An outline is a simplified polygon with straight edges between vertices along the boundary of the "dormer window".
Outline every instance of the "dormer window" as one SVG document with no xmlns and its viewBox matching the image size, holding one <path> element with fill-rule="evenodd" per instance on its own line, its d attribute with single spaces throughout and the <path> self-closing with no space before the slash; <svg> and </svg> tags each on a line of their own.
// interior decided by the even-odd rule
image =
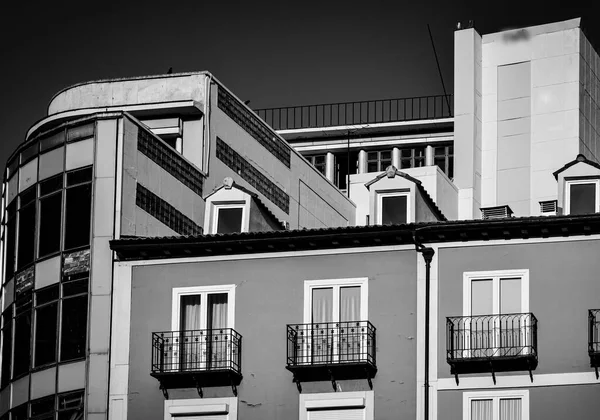
<svg viewBox="0 0 600 420">
<path fill-rule="evenodd" d="M 220 234 L 238 233 L 243 231 L 244 211 L 245 203 L 238 203 L 234 204 L 214 204 L 213 233 Z"/>
<path fill-rule="evenodd" d="M 409 192 L 387 192 L 378 194 L 378 223 L 383 225 L 398 224 L 405 224 L 410 220 L 409 207 Z"/>
<path fill-rule="evenodd" d="M 596 213 L 600 211 L 599 190 L 600 180 L 596 179 L 591 179 L 587 180 L 575 180 L 566 182 L 566 213 L 572 215 Z"/>
</svg>

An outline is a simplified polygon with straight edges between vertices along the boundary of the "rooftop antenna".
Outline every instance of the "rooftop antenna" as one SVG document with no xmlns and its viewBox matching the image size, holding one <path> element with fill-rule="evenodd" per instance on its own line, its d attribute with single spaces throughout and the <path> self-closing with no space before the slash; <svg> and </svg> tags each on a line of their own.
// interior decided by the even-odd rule
<svg viewBox="0 0 600 420">
<path fill-rule="evenodd" d="M 446 90 L 441 70 L 433 38 L 429 24 L 427 24 L 428 31 L 437 65 L 439 75 L 446 100 L 450 117 L 452 117 L 452 113 L 450 101 Z"/>
</svg>

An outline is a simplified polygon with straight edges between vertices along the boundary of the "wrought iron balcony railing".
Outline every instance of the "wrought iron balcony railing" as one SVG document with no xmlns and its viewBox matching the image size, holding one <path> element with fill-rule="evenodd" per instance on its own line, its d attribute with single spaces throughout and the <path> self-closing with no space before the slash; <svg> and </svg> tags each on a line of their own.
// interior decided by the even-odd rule
<svg viewBox="0 0 600 420">
<path fill-rule="evenodd" d="M 451 367 L 451 372 L 456 375 L 460 373 L 473 373 L 489 371 L 504 371 L 527 370 L 531 371 L 537 367 L 537 318 L 531 313 L 471 316 L 447 318 L 447 360 Z"/>
<path fill-rule="evenodd" d="M 595 368 L 597 379 L 599 376 L 598 370 L 600 366 L 600 309 L 590 309 L 588 317 L 588 351 L 589 353 L 591 366 Z"/>
<path fill-rule="evenodd" d="M 241 362 L 242 336 L 233 329 L 229 328 L 219 329 L 156 332 L 152 334 L 152 358 L 151 375 L 160 380 L 162 389 L 196 386 L 200 392 L 200 386 L 217 386 L 229 384 L 236 385 L 241 381 Z"/>
<path fill-rule="evenodd" d="M 452 95 L 431 96 L 352 102 L 335 103 L 260 109 L 254 110 L 260 117 L 275 130 L 283 130 L 355 125 L 409 121 L 448 118 L 453 116 L 453 99 Z"/>
<path fill-rule="evenodd" d="M 376 328 L 368 321 L 352 321 L 350 322 L 337 322 L 306 324 L 292 324 L 287 326 L 287 369 L 294 373 L 294 380 L 298 383 L 302 381 L 333 379 L 354 379 L 365 378 L 369 380 L 376 374 Z"/>
</svg>

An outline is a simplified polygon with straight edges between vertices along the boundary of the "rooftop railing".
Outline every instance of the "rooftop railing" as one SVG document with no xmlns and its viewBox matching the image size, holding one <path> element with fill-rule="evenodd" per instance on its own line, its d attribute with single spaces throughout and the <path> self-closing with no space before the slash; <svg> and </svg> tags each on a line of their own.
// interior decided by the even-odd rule
<svg viewBox="0 0 600 420">
<path fill-rule="evenodd" d="M 260 109 L 254 110 L 260 117 L 275 130 L 286 130 L 371 124 L 449 118 L 453 116 L 453 95 L 437 95 L 419 97 L 335 103 Z"/>
</svg>

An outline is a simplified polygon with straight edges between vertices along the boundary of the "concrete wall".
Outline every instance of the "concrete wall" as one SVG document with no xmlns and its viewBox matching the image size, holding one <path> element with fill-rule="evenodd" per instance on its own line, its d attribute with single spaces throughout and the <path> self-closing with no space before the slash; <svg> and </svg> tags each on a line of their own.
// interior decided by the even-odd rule
<svg viewBox="0 0 600 420">
<path fill-rule="evenodd" d="M 280 161 L 247 132 L 220 109 L 217 102 L 217 87 L 213 87 L 211 94 L 211 139 L 208 174 L 205 185 L 205 190 L 210 191 L 221 184 L 224 177 L 232 177 L 235 182 L 257 193 L 279 219 L 289 221 L 290 228 L 307 227 L 330 227 L 354 225 L 355 207 L 352 202 L 298 153 L 290 147 L 291 160 L 289 168 Z M 220 138 L 290 196 L 289 215 L 272 203 L 239 175 L 234 172 L 216 157 L 216 137 Z M 310 194 L 308 189 L 303 189 L 302 183 L 314 192 Z M 218 89 L 225 89 L 219 85 Z"/>
<path fill-rule="evenodd" d="M 132 420 L 152 417 L 163 409 L 164 400 L 157 381 L 149 375 L 151 352 L 150 336 L 153 331 L 166 331 L 171 329 L 171 310 L 172 288 L 202 285 L 236 284 L 235 329 L 243 336 L 242 371 L 244 377 L 238 389 L 239 407 L 239 418 L 247 420 L 258 419 L 292 419 L 298 416 L 299 393 L 292 381 L 292 374 L 285 369 L 286 345 L 286 324 L 303 322 L 303 289 L 305 280 L 369 277 L 369 319 L 377 329 L 377 360 L 378 372 L 373 381 L 375 393 L 375 409 L 378 419 L 416 418 L 416 256 L 413 250 L 322 256 L 306 256 L 221 262 L 181 263 L 177 264 L 134 267 L 132 282 L 128 417 Z M 331 392 L 331 382 L 303 382 L 303 393 Z M 337 381 L 343 391 L 368 390 L 367 380 Z M 204 387 L 205 398 L 231 396 L 232 392 L 228 387 L 216 388 Z M 195 388 L 169 391 L 169 398 L 198 398 Z"/>
<path fill-rule="evenodd" d="M 598 307 L 600 287 L 597 277 L 600 266 L 597 256 L 600 252 L 600 240 L 581 241 L 563 241 L 565 242 L 522 244 L 488 245 L 474 247 L 440 248 L 438 266 L 439 289 L 438 374 L 440 378 L 450 378 L 450 368 L 446 361 L 446 316 L 463 316 L 463 272 L 478 271 L 520 269 L 529 269 L 529 308 L 538 320 L 538 341 L 539 365 L 532 375 L 548 373 L 591 372 L 590 363 L 587 351 L 587 324 L 588 310 Z M 517 372 L 524 375 L 528 372 Z M 505 374 L 497 373 L 499 377 Z"/>
<path fill-rule="evenodd" d="M 539 215 L 539 201 L 556 199 L 557 193 L 552 173 L 581 150 L 580 121 L 583 86 L 592 86 L 581 81 L 580 70 L 583 51 L 580 55 L 581 33 L 578 19 L 482 36 L 482 75 L 481 80 L 482 104 L 482 145 L 481 156 L 482 166 L 481 205 L 485 207 L 498 205 L 509 204 L 517 216 Z M 523 68 L 530 65 L 530 87 L 523 86 L 525 75 L 511 79 L 509 69 Z M 461 96 L 472 94 L 455 86 L 457 115 Z M 461 154 L 459 148 L 455 145 L 455 155 Z M 456 50 L 456 61 L 463 56 Z M 461 137 L 458 132 L 454 135 L 458 142 Z M 464 37 L 459 30 L 455 37 Z M 585 58 L 591 61 L 591 51 Z M 461 164 L 458 160 L 455 167 L 460 168 Z M 588 140 L 591 145 L 591 130 Z M 528 150 L 527 141 L 531 142 Z"/>
<path fill-rule="evenodd" d="M 138 123 L 127 117 L 123 117 L 123 170 L 121 216 L 121 235 L 148 236 L 172 236 L 178 234 L 152 216 L 136 206 L 136 183 L 140 184 L 167 202 L 198 225 L 202 226 L 204 222 L 204 200 L 197 194 L 156 163 L 140 152 L 137 147 L 138 130 L 143 129 Z"/>
<path fill-rule="evenodd" d="M 595 162 L 599 162 L 600 155 L 600 57 L 583 32 L 580 32 L 580 49 L 579 76 L 580 92 L 579 99 L 580 121 L 579 125 L 580 153 L 584 154 L 587 158 Z"/>
<path fill-rule="evenodd" d="M 584 420 L 595 418 L 600 410 L 600 399 L 597 399 L 600 385 L 578 385 L 574 386 L 561 386 L 529 388 L 529 420 L 557 420 L 561 419 Z M 463 419 L 463 391 L 441 391 L 438 395 L 438 406 L 437 419 L 442 420 L 458 420 Z"/>
<path fill-rule="evenodd" d="M 82 83 L 62 90 L 53 97 L 48 107 L 48 115 L 66 111 L 86 108 L 109 107 L 143 104 L 152 104 L 179 101 L 196 101 L 203 106 L 205 94 L 206 73 L 195 73 L 193 74 L 180 74 L 153 76 L 146 76 L 138 78 L 120 79 Z"/>
</svg>

